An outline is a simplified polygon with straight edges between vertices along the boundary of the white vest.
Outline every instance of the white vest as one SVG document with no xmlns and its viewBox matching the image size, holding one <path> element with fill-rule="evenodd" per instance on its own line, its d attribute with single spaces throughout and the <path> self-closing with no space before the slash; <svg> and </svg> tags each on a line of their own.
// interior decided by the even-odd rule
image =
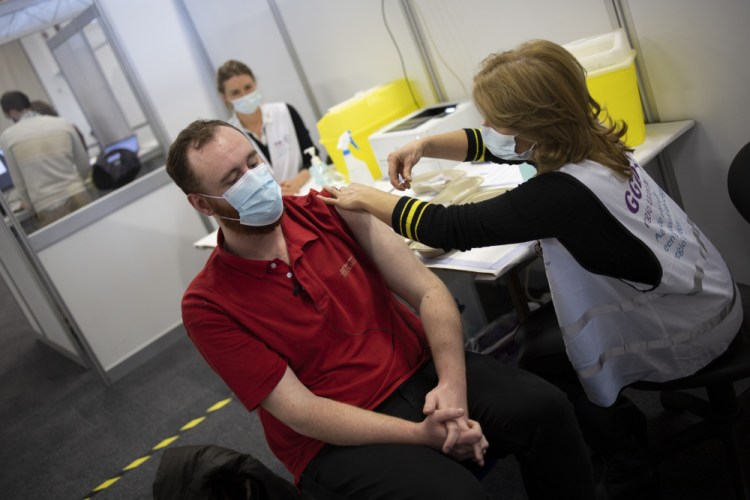
<svg viewBox="0 0 750 500">
<path fill-rule="evenodd" d="M 716 249 L 676 203 L 671 200 L 636 162 L 631 159 L 633 175 L 629 180 L 618 179 L 610 169 L 591 161 L 566 165 L 559 170 L 573 176 L 584 184 L 627 231 L 643 242 L 657 258 L 663 273 L 660 283 L 655 287 L 595 274 L 584 269 L 556 238 L 542 240 L 545 267 L 568 355 L 590 400 L 603 407 L 613 404 L 622 388 L 638 380 L 661 382 L 691 375 L 724 352 L 738 331 L 742 320 L 741 302 L 727 267 Z"/>
<path fill-rule="evenodd" d="M 270 160 L 264 157 L 252 135 L 248 133 L 234 113 L 228 122 L 246 133 L 261 158 L 268 166 L 274 178 L 279 182 L 293 178 L 299 173 L 302 165 L 302 156 L 290 112 L 286 104 L 282 103 L 268 103 L 260 105 L 263 118 L 263 128 L 269 151 Z"/>
</svg>

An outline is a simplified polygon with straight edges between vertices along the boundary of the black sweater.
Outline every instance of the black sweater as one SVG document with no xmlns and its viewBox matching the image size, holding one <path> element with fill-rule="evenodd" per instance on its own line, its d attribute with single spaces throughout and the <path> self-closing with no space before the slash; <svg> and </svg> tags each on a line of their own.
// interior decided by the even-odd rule
<svg viewBox="0 0 750 500">
<path fill-rule="evenodd" d="M 406 197 L 399 201 L 392 215 L 392 227 L 399 233 L 435 248 L 467 250 L 471 248 L 529 241 L 546 238 L 558 239 L 582 267 L 593 273 L 655 286 L 661 279 L 661 269 L 657 259 L 645 244 L 629 232 L 609 212 L 589 189 L 572 176 L 561 172 L 551 172 L 536 176 L 512 190 L 495 198 L 478 203 L 445 207 Z M 481 158 L 500 163 L 508 162 L 492 157 L 488 152 L 479 156 L 474 148 L 484 149 L 480 135 L 467 130 L 470 139 L 469 160 Z M 409 227 L 405 227 L 406 214 L 415 209 L 422 212 L 418 218 L 414 217 Z"/>
</svg>

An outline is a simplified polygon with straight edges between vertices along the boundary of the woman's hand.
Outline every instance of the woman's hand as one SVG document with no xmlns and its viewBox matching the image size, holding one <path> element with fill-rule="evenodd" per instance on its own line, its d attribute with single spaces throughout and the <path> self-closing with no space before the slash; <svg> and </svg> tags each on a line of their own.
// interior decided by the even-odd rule
<svg viewBox="0 0 750 500">
<path fill-rule="evenodd" d="M 323 190 L 331 194 L 331 197 L 317 196 L 327 204 L 335 206 L 342 209 L 353 210 L 368 210 L 369 203 L 372 198 L 381 193 L 378 189 L 355 183 L 354 183 L 339 188 L 327 185 L 323 185 Z"/>
<path fill-rule="evenodd" d="M 340 188 L 327 185 L 323 186 L 323 190 L 331 194 L 331 198 L 319 195 L 317 196 L 327 204 L 335 206 L 340 209 L 353 210 L 363 210 L 368 212 L 380 220 L 389 225 L 391 224 L 391 215 L 399 199 L 399 197 L 384 192 L 375 188 L 354 183 Z"/>
<path fill-rule="evenodd" d="M 389 176 L 391 184 L 398 190 L 404 190 L 410 187 L 412 177 L 411 173 L 413 168 L 424 154 L 424 142 L 418 139 L 408 143 L 389 154 L 388 158 Z"/>
</svg>

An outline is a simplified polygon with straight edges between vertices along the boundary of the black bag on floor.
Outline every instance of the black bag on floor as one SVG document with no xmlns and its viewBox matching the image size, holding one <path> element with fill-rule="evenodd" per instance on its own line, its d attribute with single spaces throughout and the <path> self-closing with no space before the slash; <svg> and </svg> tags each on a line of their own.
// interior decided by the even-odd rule
<svg viewBox="0 0 750 500">
<path fill-rule="evenodd" d="M 190 445 L 165 449 L 158 467 L 153 485 L 153 500 L 314 500 L 311 496 L 298 490 L 292 483 L 277 475 L 252 455 L 213 445 Z"/>
<path fill-rule="evenodd" d="M 95 186 L 99 189 L 111 189 L 118 188 L 132 181 L 137 175 L 141 168 L 141 164 L 137 154 L 130 150 L 121 148 L 113 150 L 101 155 L 97 160 L 92 169 L 92 179 Z"/>
</svg>

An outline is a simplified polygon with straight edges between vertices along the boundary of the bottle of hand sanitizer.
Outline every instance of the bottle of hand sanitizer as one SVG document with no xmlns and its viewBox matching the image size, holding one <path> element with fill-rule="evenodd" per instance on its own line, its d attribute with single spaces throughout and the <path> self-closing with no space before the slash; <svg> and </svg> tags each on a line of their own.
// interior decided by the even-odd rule
<svg viewBox="0 0 750 500">
<path fill-rule="evenodd" d="M 310 173 L 312 177 L 315 187 L 319 188 L 325 184 L 324 175 L 324 164 L 316 154 L 316 149 L 312 146 L 304 150 L 304 153 L 310 155 L 311 159 Z"/>
<path fill-rule="evenodd" d="M 370 185 L 374 185 L 374 179 L 366 163 L 352 155 L 350 148 L 351 145 L 356 149 L 360 149 L 352 138 L 351 132 L 348 130 L 341 135 L 337 146 L 342 152 L 347 167 L 347 171 L 349 182 L 356 182 L 361 184 Z"/>
<path fill-rule="evenodd" d="M 310 155 L 311 159 L 310 173 L 313 180 L 313 187 L 319 189 L 325 185 L 340 186 L 343 182 L 343 176 L 336 170 L 334 166 L 325 163 L 317 156 L 315 147 L 310 147 L 304 150 L 304 153 Z"/>
</svg>

